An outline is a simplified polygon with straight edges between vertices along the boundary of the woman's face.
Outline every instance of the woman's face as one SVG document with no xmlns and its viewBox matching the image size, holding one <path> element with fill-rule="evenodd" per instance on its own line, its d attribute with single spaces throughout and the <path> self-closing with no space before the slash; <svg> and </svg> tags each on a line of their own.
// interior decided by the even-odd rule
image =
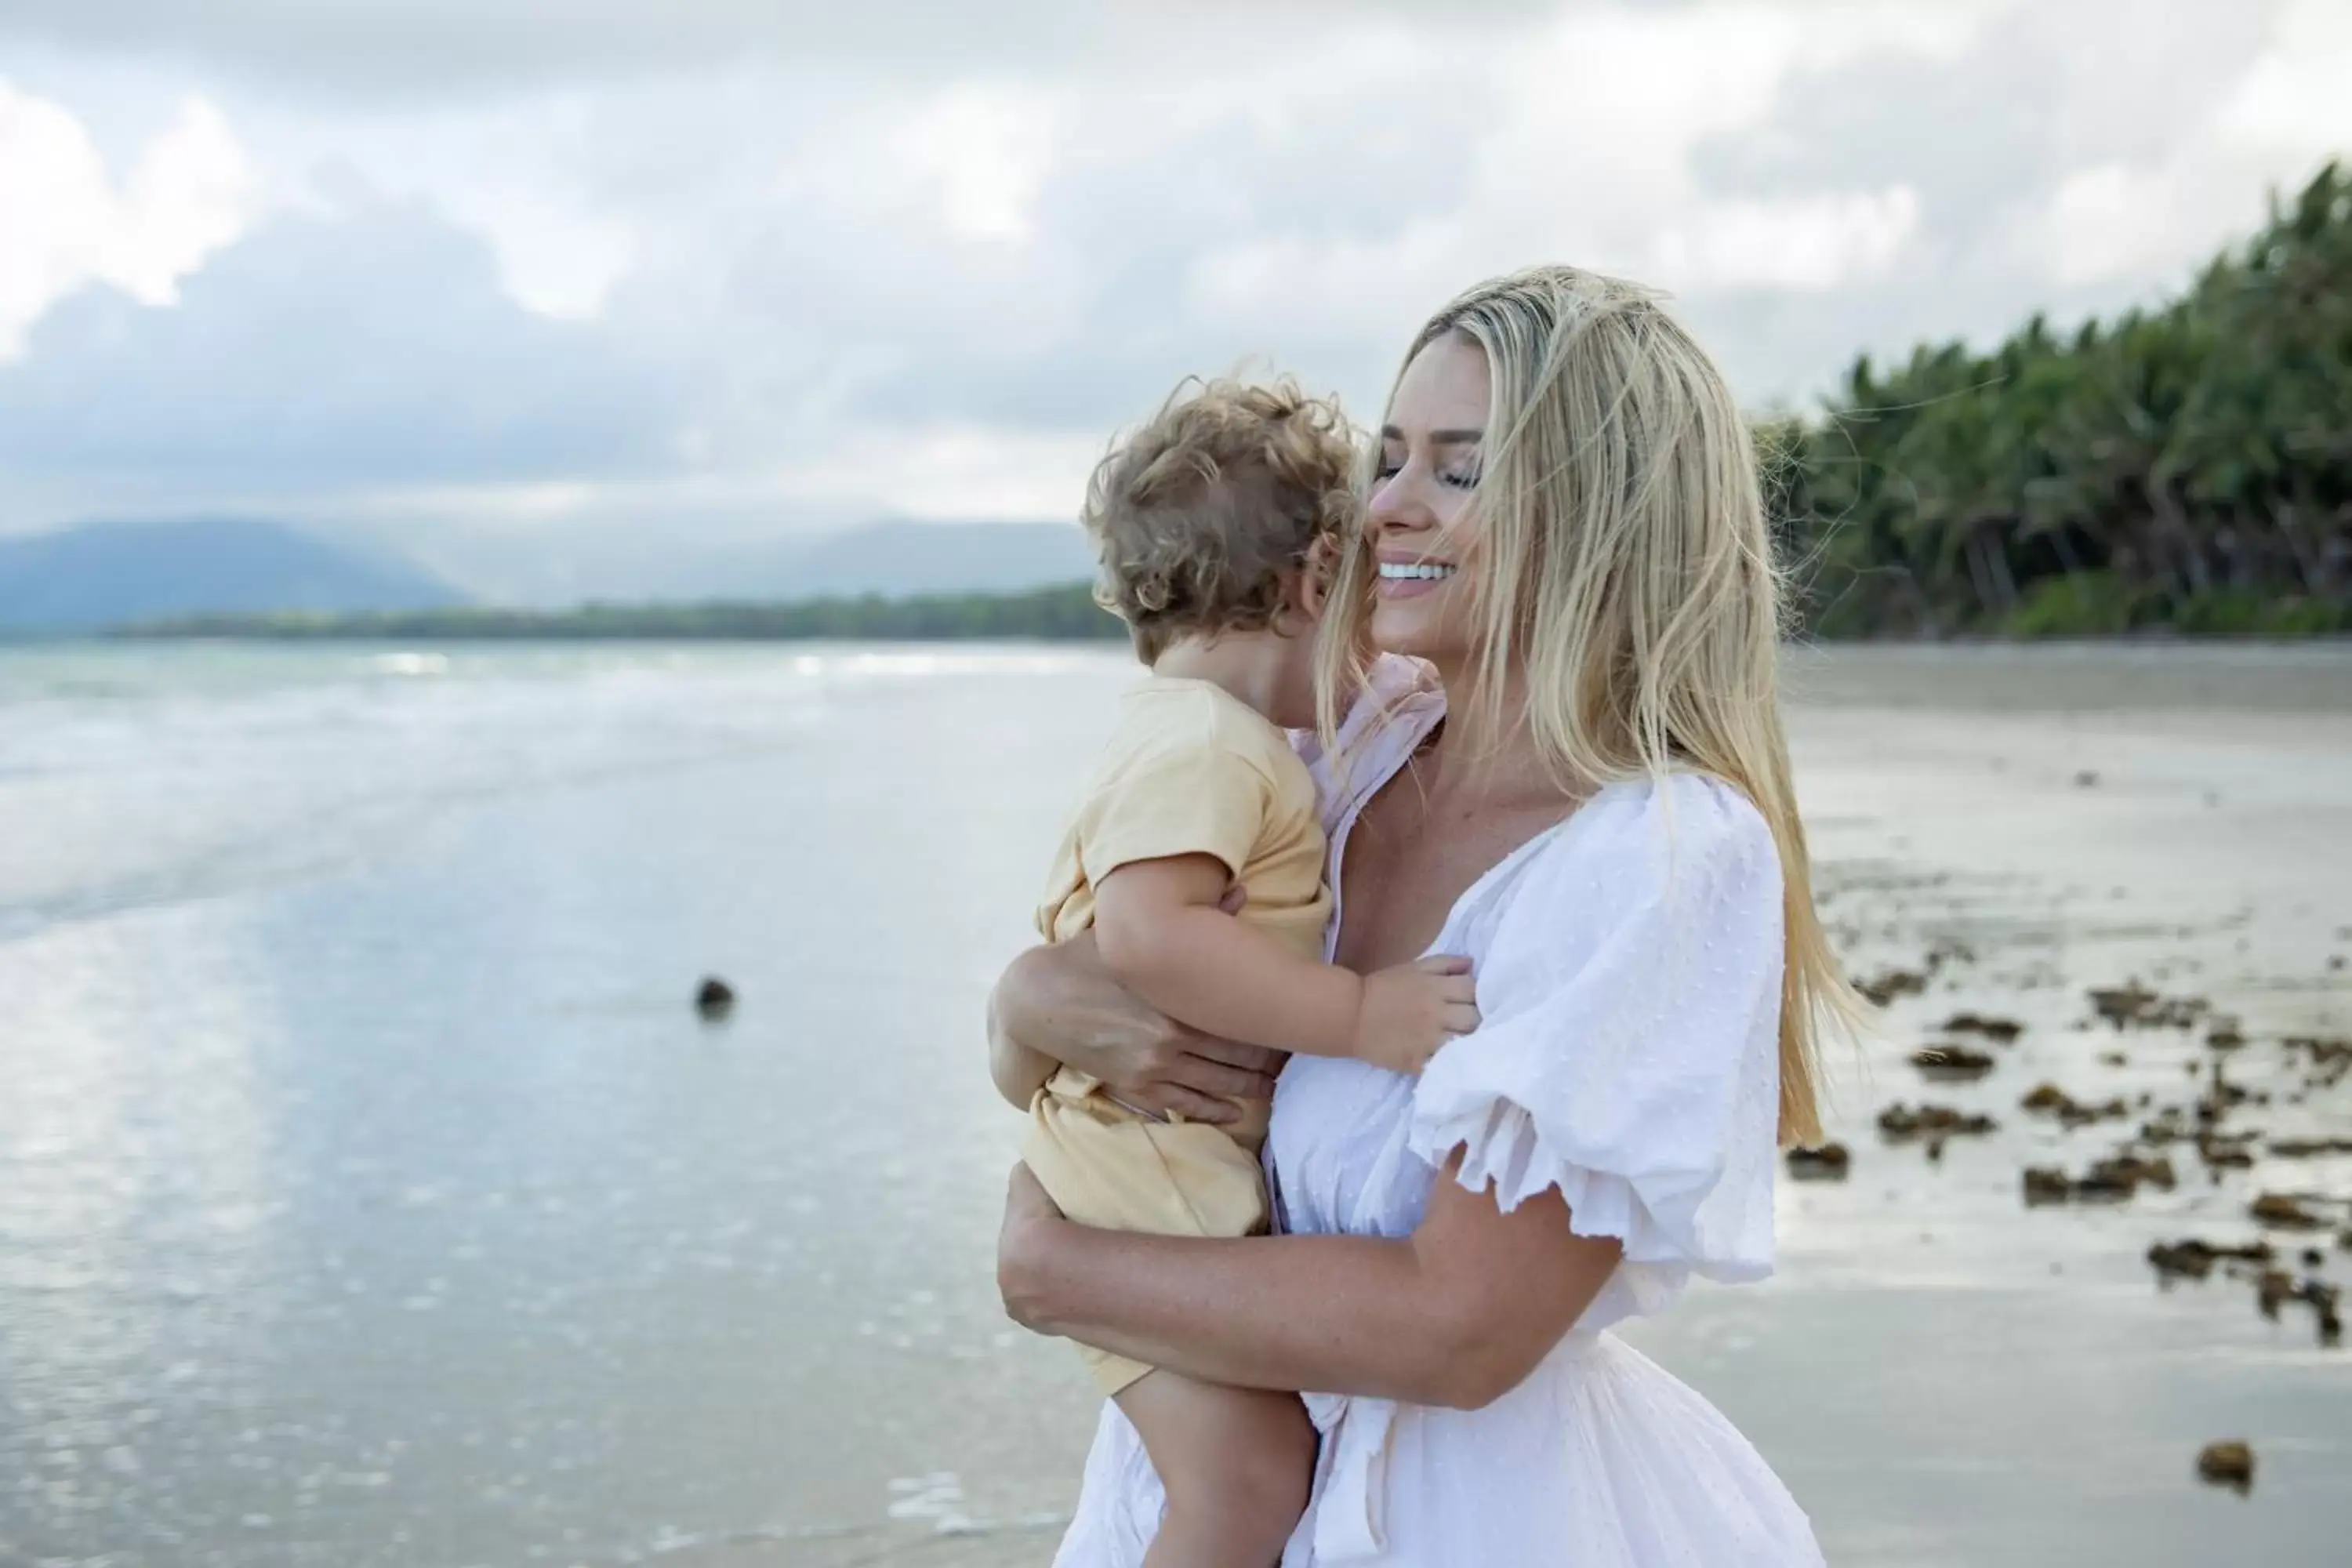
<svg viewBox="0 0 2352 1568">
<path fill-rule="evenodd" d="M 1468 545 L 1469 502 L 1479 478 L 1490 397 L 1488 364 L 1483 350 L 1457 334 L 1448 333 L 1428 343 L 1411 362 L 1398 384 L 1381 437 L 1381 456 L 1365 518 L 1379 572 L 1370 632 L 1374 645 L 1386 651 L 1448 664 L 1465 658 L 1472 637 L 1469 582 L 1460 564 Z"/>
</svg>

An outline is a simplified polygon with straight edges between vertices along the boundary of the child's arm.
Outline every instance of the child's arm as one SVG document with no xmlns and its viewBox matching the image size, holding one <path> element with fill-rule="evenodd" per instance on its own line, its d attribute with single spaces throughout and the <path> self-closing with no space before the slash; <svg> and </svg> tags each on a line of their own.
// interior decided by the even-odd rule
<svg viewBox="0 0 2352 1568">
<path fill-rule="evenodd" d="M 1475 1029 L 1475 991 L 1466 960 L 1435 958 L 1361 977 L 1339 966 L 1314 962 L 1218 908 L 1230 882 L 1226 866 L 1209 855 L 1186 855 L 1131 862 L 1105 877 L 1096 889 L 1094 925 L 1098 951 L 1106 965 L 1137 997 L 1198 1031 L 1234 1040 L 1319 1056 L 1353 1057 L 1399 1071 L 1416 1072 L 1446 1038 Z"/>
</svg>

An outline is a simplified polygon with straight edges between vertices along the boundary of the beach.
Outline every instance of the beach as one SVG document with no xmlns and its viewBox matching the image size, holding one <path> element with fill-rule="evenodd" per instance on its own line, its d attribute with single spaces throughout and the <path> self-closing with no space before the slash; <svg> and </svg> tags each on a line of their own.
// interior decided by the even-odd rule
<svg viewBox="0 0 2352 1568">
<path fill-rule="evenodd" d="M 980 1018 L 988 983 L 1021 945 L 1063 811 L 1132 665 L 1097 649 L 560 645 L 520 647 L 151 645 L 0 650 L 0 1563 L 1042 1563 L 1069 1507 L 1095 1405 L 1074 1355 L 1006 1324 L 992 1292 L 993 1221 L 1022 1122 L 987 1087 Z M 1784 1183 L 1775 1279 L 1691 1296 L 1626 1337 L 1723 1407 L 1788 1480 L 1839 1564 L 2337 1563 L 2351 1520 L 2352 1364 L 2303 1298 L 2261 1304 L 2255 1278 L 2159 1276 L 2152 1243 L 2268 1241 L 2294 1286 L 2352 1279 L 2352 1153 L 2278 1151 L 2352 1135 L 2352 1083 L 2325 1081 L 2322 1046 L 2352 1031 L 2352 646 L 2126 645 L 1801 649 L 1788 661 L 1792 746 L 1826 916 L 1853 971 L 1890 996 L 1877 1031 L 1829 1060 L 1843 1178 Z M 2028 1205 L 2029 1168 L 2075 1181 L 2128 1147 L 2173 1178 Z M 1889 1139 L 1881 1112 L 1927 1103 L 1997 1123 L 1986 1132 Z M 2245 1440 L 2257 1468 L 2245 1494 L 2199 1480 L 2200 1447 Z M 2262 1194 L 2311 1194 L 2315 1228 L 2265 1228 L 2249 1212 Z M 1989 1058 L 1973 1080 L 1909 1058 L 1948 1043 Z M 689 1005 L 707 973 L 740 998 L 720 1023 Z M 2022 1108 L 2045 1082 L 2088 1120 Z"/>
</svg>

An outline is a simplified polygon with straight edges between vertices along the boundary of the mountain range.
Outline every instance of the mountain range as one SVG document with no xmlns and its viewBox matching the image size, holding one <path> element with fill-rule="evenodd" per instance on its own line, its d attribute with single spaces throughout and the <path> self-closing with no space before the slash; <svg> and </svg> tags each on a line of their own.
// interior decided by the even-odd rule
<svg viewBox="0 0 2352 1568">
<path fill-rule="evenodd" d="M 736 545 L 689 555 L 674 569 L 672 585 L 646 594 L 646 598 L 782 600 L 877 594 L 892 597 L 936 594 L 1009 592 L 1089 579 L 1096 564 L 1084 532 L 1073 524 L 1058 522 L 951 523 L 889 520 L 816 538 L 789 538 L 761 545 Z"/>
<path fill-rule="evenodd" d="M 341 545 L 278 523 L 249 519 L 204 519 L 93 522 L 47 532 L 0 538 L 0 634 L 70 635 L 130 623 L 201 613 L 252 613 L 285 609 L 335 612 L 444 607 L 466 602 L 466 595 L 425 571 L 404 562 Z"/>
<path fill-rule="evenodd" d="M 435 609 L 472 603 L 483 595 L 381 548 L 362 548 L 274 521 L 204 518 L 86 523 L 34 535 L 0 535 L 0 635 L 71 635 L 171 617 L 297 611 L 340 613 Z M 1094 565 L 1083 533 L 1070 524 L 885 521 L 814 538 L 796 536 L 681 553 L 632 586 L 599 596 L 636 602 L 772 601 L 842 596 L 1013 591 L 1086 579 Z"/>
</svg>

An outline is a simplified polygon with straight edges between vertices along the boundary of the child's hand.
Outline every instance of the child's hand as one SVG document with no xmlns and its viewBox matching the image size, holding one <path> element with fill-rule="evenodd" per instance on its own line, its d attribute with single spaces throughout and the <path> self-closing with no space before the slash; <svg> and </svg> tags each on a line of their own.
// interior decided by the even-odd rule
<svg viewBox="0 0 2352 1568">
<path fill-rule="evenodd" d="M 1415 1074 L 1449 1038 L 1475 1031 L 1479 1022 L 1470 963 L 1461 957 L 1433 957 L 1374 973 L 1364 979 L 1351 1055 L 1370 1064 L 1405 1074 Z"/>
</svg>

